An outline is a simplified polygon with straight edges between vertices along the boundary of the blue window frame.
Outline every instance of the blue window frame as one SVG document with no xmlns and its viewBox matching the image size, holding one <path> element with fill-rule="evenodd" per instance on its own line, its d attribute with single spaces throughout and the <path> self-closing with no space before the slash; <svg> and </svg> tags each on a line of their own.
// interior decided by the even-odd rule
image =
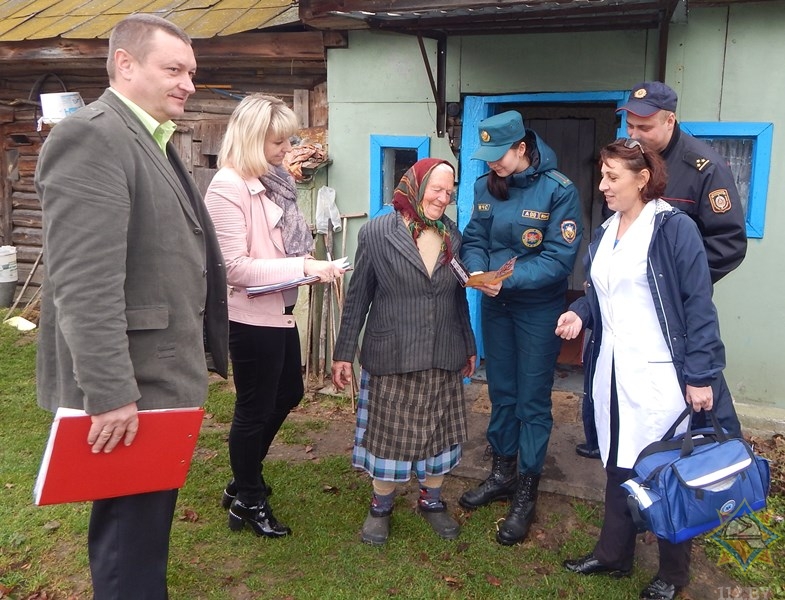
<svg viewBox="0 0 785 600">
<path fill-rule="evenodd" d="M 418 160 L 429 157 L 430 151 L 430 138 L 421 136 L 402 136 L 372 135 L 370 141 L 370 202 L 369 213 L 371 218 L 391 211 L 392 193 L 404 172 Z"/>
<path fill-rule="evenodd" d="M 704 140 L 729 159 L 745 211 L 747 235 L 750 238 L 763 238 L 773 133 L 773 124 L 762 122 L 681 122 L 681 128 L 688 133 Z M 730 142 L 730 146 L 723 146 L 724 141 Z"/>
</svg>

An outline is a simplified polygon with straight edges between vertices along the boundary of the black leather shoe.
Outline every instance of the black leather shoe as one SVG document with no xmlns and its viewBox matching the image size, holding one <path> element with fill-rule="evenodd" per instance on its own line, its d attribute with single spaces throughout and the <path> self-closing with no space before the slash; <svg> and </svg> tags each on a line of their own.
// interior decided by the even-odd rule
<svg viewBox="0 0 785 600">
<path fill-rule="evenodd" d="M 246 524 L 259 536 L 275 538 L 282 537 L 291 534 L 291 529 L 285 525 L 276 521 L 268 502 L 265 500 L 250 506 L 243 503 L 236 498 L 230 504 L 228 519 L 229 528 L 234 531 L 241 531 Z"/>
<path fill-rule="evenodd" d="M 654 577 L 647 587 L 642 590 L 639 598 L 647 600 L 673 600 L 681 589 L 665 581 L 658 577 Z"/>
<path fill-rule="evenodd" d="M 227 484 L 222 494 L 221 505 L 224 509 L 228 509 L 235 498 L 237 493 L 236 484 L 234 478 L 227 483 Z M 270 497 L 272 494 L 272 488 L 263 481 L 263 485 L 265 489 L 266 497 Z"/>
<path fill-rule="evenodd" d="M 577 445 L 575 450 L 578 455 L 585 458 L 594 459 L 600 459 L 601 457 L 599 448 L 590 449 L 586 443 L 582 443 Z"/>
<path fill-rule="evenodd" d="M 568 559 L 563 562 L 564 568 L 574 573 L 582 575 L 587 575 L 602 574 L 607 575 L 613 578 L 620 578 L 629 576 L 632 570 L 622 570 L 606 566 L 601 563 L 591 554 L 577 559 Z"/>
</svg>

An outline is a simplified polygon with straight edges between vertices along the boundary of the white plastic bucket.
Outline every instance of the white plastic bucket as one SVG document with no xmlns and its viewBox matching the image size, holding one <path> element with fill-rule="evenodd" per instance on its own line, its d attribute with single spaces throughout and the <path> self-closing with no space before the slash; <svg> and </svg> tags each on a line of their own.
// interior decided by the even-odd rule
<svg viewBox="0 0 785 600">
<path fill-rule="evenodd" d="M 85 105 L 79 92 L 62 92 L 60 93 L 54 93 L 40 94 L 40 99 L 43 118 L 48 121 L 55 121 L 64 118 Z"/>
<path fill-rule="evenodd" d="M 11 306 L 18 280 L 18 275 L 16 255 L 16 248 L 12 246 L 0 246 L 0 306 L 5 307 Z"/>
</svg>

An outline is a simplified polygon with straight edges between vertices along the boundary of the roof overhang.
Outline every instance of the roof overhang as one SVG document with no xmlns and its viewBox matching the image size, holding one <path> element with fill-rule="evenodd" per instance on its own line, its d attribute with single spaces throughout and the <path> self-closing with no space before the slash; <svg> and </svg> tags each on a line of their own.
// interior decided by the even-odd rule
<svg viewBox="0 0 785 600">
<path fill-rule="evenodd" d="M 529 0 L 525 2 L 506 0 L 485 1 L 471 0 L 432 1 L 414 0 L 299 0 L 300 19 L 307 26 L 319 29 L 358 30 L 385 30 L 431 37 L 485 34 L 654 29 L 686 15 L 686 0 Z"/>
</svg>

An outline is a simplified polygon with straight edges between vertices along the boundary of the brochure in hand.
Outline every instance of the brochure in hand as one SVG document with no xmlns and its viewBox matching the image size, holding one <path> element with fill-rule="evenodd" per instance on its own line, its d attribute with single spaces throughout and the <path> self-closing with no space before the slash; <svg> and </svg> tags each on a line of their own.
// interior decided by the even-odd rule
<svg viewBox="0 0 785 600">
<path fill-rule="evenodd" d="M 246 288 L 247 297 L 251 298 L 263 295 L 275 293 L 298 287 L 302 285 L 306 285 L 315 283 L 319 281 L 319 277 L 315 275 L 297 278 L 289 281 L 267 285 L 253 286 Z M 335 265 L 342 269 L 349 270 L 352 268 L 346 256 L 332 261 Z"/>
<path fill-rule="evenodd" d="M 514 256 L 495 271 L 482 272 L 471 275 L 466 268 L 455 256 L 450 263 L 450 267 L 455 275 L 464 287 L 478 287 L 482 285 L 492 285 L 498 283 L 511 276 L 514 271 L 514 267 L 517 257 Z"/>
</svg>

